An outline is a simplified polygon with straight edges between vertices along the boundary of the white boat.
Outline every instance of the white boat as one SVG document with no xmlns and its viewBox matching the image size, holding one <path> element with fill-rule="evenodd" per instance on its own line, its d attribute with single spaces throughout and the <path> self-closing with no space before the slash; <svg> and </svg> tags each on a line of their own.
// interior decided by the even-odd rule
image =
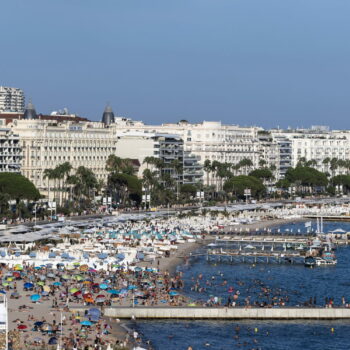
<svg viewBox="0 0 350 350">
<path fill-rule="evenodd" d="M 316 257 L 315 260 L 317 266 L 333 266 L 337 264 L 337 260 L 335 259 L 325 259 L 321 257 Z"/>
</svg>

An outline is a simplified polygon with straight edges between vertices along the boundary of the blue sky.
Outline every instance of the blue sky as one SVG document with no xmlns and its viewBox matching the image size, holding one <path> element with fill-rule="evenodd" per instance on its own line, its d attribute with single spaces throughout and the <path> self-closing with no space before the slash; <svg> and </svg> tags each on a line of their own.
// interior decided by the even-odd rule
<svg viewBox="0 0 350 350">
<path fill-rule="evenodd" d="M 31 97 L 38 112 L 47 113 L 67 106 L 71 111 L 95 120 L 99 120 L 107 101 L 116 113 L 149 123 L 175 122 L 183 118 L 193 122 L 204 120 L 220 120 L 226 123 L 245 125 L 260 125 L 266 127 L 308 126 L 314 124 L 325 124 L 335 128 L 350 128 L 350 42 L 350 0 L 124 0 L 13 0 L 1 2 L 1 33 L 0 84 L 23 88 L 27 97 Z"/>
</svg>

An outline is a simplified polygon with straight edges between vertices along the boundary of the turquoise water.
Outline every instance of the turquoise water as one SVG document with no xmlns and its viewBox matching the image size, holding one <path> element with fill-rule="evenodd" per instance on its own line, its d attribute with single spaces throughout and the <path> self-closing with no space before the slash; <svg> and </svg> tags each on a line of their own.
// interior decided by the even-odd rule
<svg viewBox="0 0 350 350">
<path fill-rule="evenodd" d="M 335 305 L 340 305 L 343 297 L 350 302 L 350 247 L 339 247 L 336 252 L 339 263 L 333 267 L 319 267 L 312 269 L 306 268 L 302 265 L 253 264 L 208 263 L 204 257 L 199 257 L 191 261 L 190 265 L 180 267 L 184 275 L 185 284 L 184 293 L 194 299 L 204 302 L 211 297 L 219 297 L 223 305 L 227 302 L 228 297 L 239 290 L 238 303 L 243 305 L 248 298 L 250 304 L 283 300 L 286 305 L 292 306 L 303 305 L 311 300 L 318 306 L 324 306 L 326 298 L 333 298 Z M 154 349 L 180 350 L 192 346 L 194 350 L 201 349 L 317 349 L 350 349 L 350 322 L 307 322 L 255 321 L 243 322 L 199 321 L 149 321 L 137 323 L 136 327 L 146 338 L 152 341 Z M 350 224 L 344 223 L 325 224 L 325 231 L 333 230 L 340 227 L 350 232 Z M 282 226 L 281 231 L 287 229 L 295 231 L 303 228 L 303 224 Z M 196 283 L 198 288 L 194 289 Z"/>
</svg>

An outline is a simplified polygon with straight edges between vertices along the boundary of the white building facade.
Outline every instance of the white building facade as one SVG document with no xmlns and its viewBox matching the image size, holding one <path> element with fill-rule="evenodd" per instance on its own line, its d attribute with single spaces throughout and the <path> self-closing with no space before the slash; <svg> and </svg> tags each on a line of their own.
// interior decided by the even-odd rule
<svg viewBox="0 0 350 350">
<path fill-rule="evenodd" d="M 300 160 L 311 161 L 313 162 L 313 167 L 322 172 L 330 172 L 330 160 L 334 158 L 336 159 L 345 161 L 350 160 L 350 132 L 345 130 L 337 131 L 338 130 L 316 129 L 303 129 L 301 130 L 271 130 L 274 140 L 283 140 L 288 143 L 290 161 L 289 166 L 294 167 L 297 165 Z M 332 175 L 347 173 L 347 169 L 343 167 L 337 167 L 332 173 Z M 287 143 L 283 144 L 287 147 Z"/>
<path fill-rule="evenodd" d="M 184 121 L 174 124 L 150 125 L 146 125 L 140 122 L 117 123 L 117 129 L 125 131 L 133 131 L 131 130 L 150 132 L 175 134 L 180 136 L 184 143 L 184 150 L 198 157 L 200 163 L 203 165 L 206 160 L 217 161 L 223 163 L 237 164 L 242 160 L 247 158 L 251 160 L 254 168 L 259 167 L 259 160 L 265 156 L 264 146 L 259 141 L 258 136 L 258 132 L 262 128 L 250 127 L 241 127 L 234 125 L 225 125 L 220 122 L 211 122 L 205 121 L 201 123 L 192 124 Z M 273 159 L 267 156 L 267 164 L 269 165 Z M 203 180 L 206 181 L 206 176 Z"/>
<path fill-rule="evenodd" d="M 153 157 L 162 160 L 164 164 L 163 172 L 167 172 L 171 175 L 173 179 L 181 184 L 193 184 L 201 182 L 203 177 L 202 167 L 199 163 L 199 158 L 184 150 L 184 143 L 182 139 L 179 135 L 175 134 L 160 133 L 137 131 L 127 131 L 123 132 L 118 132 L 117 136 L 118 140 L 116 151 L 116 155 L 121 158 L 138 159 L 140 166 L 138 176 L 142 177 L 143 172 L 149 165 L 144 162 L 147 157 Z M 179 174 L 175 171 L 173 165 L 175 161 L 183 168 Z"/>
<path fill-rule="evenodd" d="M 0 112 L 17 112 L 21 113 L 24 111 L 24 107 L 25 103 L 24 94 L 22 90 L 18 88 L 16 88 L 0 86 Z"/>
<path fill-rule="evenodd" d="M 2 128 L 0 131 L 0 172 L 12 172 L 19 173 L 21 169 L 22 152 L 21 151 L 19 135 L 18 134 L 14 134 L 12 130 L 7 128 Z"/>
<path fill-rule="evenodd" d="M 49 188 L 48 180 L 44 178 L 44 173 L 45 169 L 51 169 L 65 162 L 70 162 L 74 169 L 83 166 L 92 170 L 98 179 L 105 181 L 107 177 L 106 162 L 110 154 L 115 154 L 117 140 L 115 134 L 115 129 L 111 128 L 105 128 L 103 124 L 95 122 L 53 121 L 35 119 L 33 120 L 15 120 L 8 126 L 19 136 L 22 153 L 21 173 L 34 183 L 40 191 L 45 192 Z"/>
</svg>

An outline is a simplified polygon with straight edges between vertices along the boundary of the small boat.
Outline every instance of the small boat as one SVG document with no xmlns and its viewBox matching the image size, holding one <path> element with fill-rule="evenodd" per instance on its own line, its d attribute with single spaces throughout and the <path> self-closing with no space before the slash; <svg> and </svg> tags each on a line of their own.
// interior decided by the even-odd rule
<svg viewBox="0 0 350 350">
<path fill-rule="evenodd" d="M 314 257 L 310 256 L 306 256 L 308 257 L 305 257 L 304 262 L 304 266 L 307 267 L 314 267 L 316 265 L 316 261 Z"/>
<path fill-rule="evenodd" d="M 317 257 L 316 260 L 316 265 L 321 266 L 330 266 L 335 265 L 337 264 L 337 260 L 335 254 L 331 252 L 324 252 L 321 257 Z"/>
</svg>

